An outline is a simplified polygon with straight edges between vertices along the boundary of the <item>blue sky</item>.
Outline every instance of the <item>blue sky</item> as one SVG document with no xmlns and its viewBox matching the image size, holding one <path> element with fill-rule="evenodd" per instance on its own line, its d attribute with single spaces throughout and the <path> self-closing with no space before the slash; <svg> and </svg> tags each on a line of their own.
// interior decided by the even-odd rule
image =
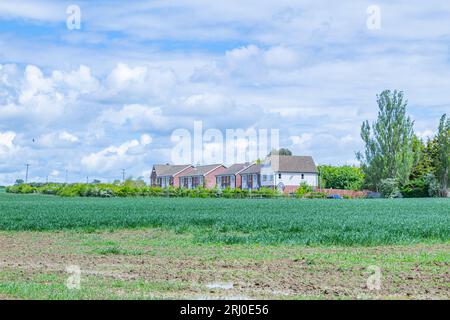
<svg viewBox="0 0 450 320">
<path fill-rule="evenodd" d="M 120 177 L 122 168 L 135 177 L 148 175 L 152 164 L 170 161 L 171 134 L 177 127 L 192 130 L 194 121 L 202 120 L 206 129 L 266 128 L 280 130 L 281 145 L 300 155 L 312 155 L 320 164 L 356 164 L 355 153 L 363 148 L 359 133 L 362 120 L 377 118 L 376 94 L 387 88 L 403 90 L 409 102 L 408 110 L 415 122 L 416 133 L 423 138 L 434 135 L 440 115 L 450 110 L 450 3 L 436 0 L 426 1 L 291 1 L 231 0 L 222 3 L 202 0 L 166 1 L 0 1 L 0 184 L 8 184 L 24 177 L 25 163 L 31 163 L 30 180 L 44 181 L 48 175 L 50 180 L 64 181 L 67 169 L 70 181 L 85 181 L 87 176 L 111 181 Z M 81 10 L 81 30 L 69 30 L 66 26 L 67 6 L 76 4 Z M 367 8 L 374 4 L 380 8 L 381 28 L 373 31 L 367 28 Z"/>
</svg>

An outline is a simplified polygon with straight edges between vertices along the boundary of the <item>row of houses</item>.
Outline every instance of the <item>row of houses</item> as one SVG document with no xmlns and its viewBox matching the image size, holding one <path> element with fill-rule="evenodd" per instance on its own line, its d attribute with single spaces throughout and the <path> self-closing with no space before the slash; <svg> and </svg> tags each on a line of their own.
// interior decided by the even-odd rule
<svg viewBox="0 0 450 320">
<path fill-rule="evenodd" d="M 197 166 L 189 165 L 154 165 L 151 174 L 151 185 L 161 187 L 182 187 L 192 189 L 198 187 L 212 188 L 216 187 L 222 189 L 229 188 L 233 189 L 237 188 L 255 190 L 263 187 L 276 188 L 285 192 L 292 192 L 296 190 L 301 183 L 305 183 L 314 188 L 318 186 L 318 173 L 317 168 L 312 157 L 308 156 L 287 156 L 273 155 L 268 157 L 260 163 L 250 163 L 234 164 L 229 167 L 219 164 Z"/>
</svg>

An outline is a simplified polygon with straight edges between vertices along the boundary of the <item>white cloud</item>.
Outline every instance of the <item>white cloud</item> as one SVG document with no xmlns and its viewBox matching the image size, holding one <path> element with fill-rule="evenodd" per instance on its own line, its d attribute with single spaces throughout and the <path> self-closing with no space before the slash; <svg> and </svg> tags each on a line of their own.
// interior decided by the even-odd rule
<svg viewBox="0 0 450 320">
<path fill-rule="evenodd" d="M 140 139 L 140 144 L 144 146 L 148 145 L 152 142 L 152 138 L 151 136 L 147 134 L 143 134 Z"/>
<path fill-rule="evenodd" d="M 271 67 L 290 68 L 295 67 L 299 61 L 299 57 L 297 52 L 293 50 L 283 46 L 277 46 L 271 48 L 264 53 L 264 60 L 267 66 Z"/>
<path fill-rule="evenodd" d="M 16 133 L 11 131 L 7 132 L 3 132 L 5 133 L 0 132 L 0 155 L 2 154 L 6 154 L 13 150 L 15 147 L 13 142 L 16 135 Z"/>
<path fill-rule="evenodd" d="M 141 66 L 131 67 L 124 63 L 118 63 L 116 67 L 111 71 L 106 80 L 106 83 L 108 90 L 105 94 L 110 95 L 126 94 L 146 100 L 156 97 L 159 98 L 165 98 L 178 82 L 176 75 L 172 70 L 166 68 L 150 66 Z"/>
<path fill-rule="evenodd" d="M 226 52 L 226 57 L 229 64 L 233 66 L 248 62 L 251 60 L 260 58 L 261 54 L 261 51 L 257 46 L 253 45 L 249 45 L 249 46 L 242 47 L 234 49 L 231 50 Z"/>
<path fill-rule="evenodd" d="M 433 138 L 431 137 L 435 136 L 435 131 L 429 129 L 425 129 L 427 130 L 421 131 L 416 132 L 417 137 L 425 141 L 429 138 Z"/>
<path fill-rule="evenodd" d="M 1 171 L 16 173 L 0 175 L 3 180 L 22 177 L 24 159 L 34 159 L 33 172 L 44 177 L 52 170 L 63 171 L 66 166 L 85 179 L 85 172 L 77 172 L 81 159 L 94 155 L 90 161 L 98 167 L 103 159 L 112 169 L 102 171 L 104 176 L 115 176 L 117 169 L 114 159 L 136 173 L 146 171 L 152 162 L 165 162 L 170 159 L 170 134 L 173 128 L 192 128 L 193 120 L 203 120 L 205 128 L 280 128 L 282 146 L 292 147 L 294 153 L 311 154 L 320 163 L 348 163 L 361 148 L 359 128 L 362 121 L 375 119 L 377 109 L 375 95 L 387 88 L 404 90 L 409 102 L 408 112 L 413 116 L 417 133 L 424 138 L 432 133 L 441 114 L 449 107 L 450 65 L 447 39 L 450 35 L 449 4 L 441 1 L 382 3 L 382 29 L 375 33 L 366 29 L 367 3 L 359 1 L 321 3 L 310 1 L 231 0 L 222 3 L 203 0 L 162 2 L 156 1 L 125 2 L 113 6 L 82 1 L 82 31 L 72 32 L 64 29 L 66 4 L 53 1 L 24 1 L 17 3 L 3 1 L 0 5 L 0 22 L 15 24 L 0 34 L 1 60 L 12 63 L 0 65 L 0 133 L 15 132 L 14 141 L 2 144 Z M 120 154 L 120 141 L 135 141 L 139 144 L 127 147 L 126 154 Z"/>
<path fill-rule="evenodd" d="M 78 137 L 72 134 L 67 132 L 68 131 L 64 131 L 60 133 L 59 133 L 58 137 L 60 138 L 58 139 L 65 141 L 73 143 L 79 141 Z"/>
<path fill-rule="evenodd" d="M 133 84 L 139 83 L 144 81 L 146 77 L 147 72 L 147 68 L 143 67 L 138 67 L 132 68 L 125 64 L 119 63 L 110 73 L 107 80 L 114 89 L 121 90 Z"/>
<path fill-rule="evenodd" d="M 297 146 L 304 148 L 310 148 L 313 136 L 313 135 L 309 133 L 304 133 L 304 134 L 297 136 L 291 136 L 290 138 L 292 142 L 292 145 Z"/>
<path fill-rule="evenodd" d="M 9 18 L 19 17 L 29 19 L 49 21 L 61 21 L 65 20 L 65 8 L 64 4 L 46 1 L 35 1 L 23 0 L 19 2 L 5 1 L 0 1 L 0 17 L 4 17 Z"/>
<path fill-rule="evenodd" d="M 50 79 L 46 79 L 43 74 L 41 70 L 37 67 L 32 65 L 28 65 L 25 70 L 24 82 L 21 95 L 18 102 L 25 104 L 30 102 L 34 100 L 43 99 L 47 93 L 48 94 L 54 93 L 53 85 Z M 57 98 L 61 98 L 58 95 Z"/>
<path fill-rule="evenodd" d="M 94 77 L 92 76 L 91 71 L 87 66 L 81 65 L 78 70 L 67 72 L 57 70 L 53 72 L 52 76 L 52 80 L 58 83 L 62 83 L 68 86 L 68 89 L 74 91 L 78 94 L 86 94 L 94 92 L 98 89 L 99 85 L 99 81 Z"/>
<path fill-rule="evenodd" d="M 136 162 L 141 162 L 147 153 L 150 151 L 148 147 L 152 140 L 149 135 L 142 135 L 139 140 L 135 139 L 125 142 L 118 146 L 112 145 L 100 151 L 92 153 L 81 158 L 81 163 L 84 168 L 90 172 L 101 174 L 111 170 L 130 167 L 136 165 Z"/>
<path fill-rule="evenodd" d="M 193 114 L 206 116 L 224 114 L 229 112 L 235 107 L 235 103 L 232 99 L 221 94 L 207 93 L 202 94 L 197 94 L 181 99 L 177 108 L 177 112 L 181 112 L 185 114 Z"/>
<path fill-rule="evenodd" d="M 57 170 L 52 170 L 50 174 L 50 176 L 55 177 L 59 176 L 60 174 L 61 173 Z"/>
<path fill-rule="evenodd" d="M 146 130 L 164 129 L 168 127 L 170 123 L 170 119 L 163 115 L 161 107 L 151 107 L 139 104 L 133 104 L 131 105 L 126 105 L 119 110 L 110 109 L 106 110 L 100 115 L 99 120 L 102 122 L 112 124 L 118 126 L 123 126 L 125 125 L 135 131 Z"/>
</svg>

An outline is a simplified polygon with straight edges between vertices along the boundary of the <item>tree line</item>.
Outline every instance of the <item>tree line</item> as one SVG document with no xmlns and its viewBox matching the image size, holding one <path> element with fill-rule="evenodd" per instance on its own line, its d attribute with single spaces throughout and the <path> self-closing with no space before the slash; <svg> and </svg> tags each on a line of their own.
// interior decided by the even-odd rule
<svg viewBox="0 0 450 320">
<path fill-rule="evenodd" d="M 417 137 L 414 131 L 414 121 L 408 116 L 406 111 L 408 102 L 401 91 L 394 91 L 386 90 L 377 96 L 378 112 L 377 120 L 371 124 L 367 121 L 363 122 L 361 129 L 361 137 L 366 145 L 364 151 L 356 154 L 357 158 L 361 163 L 361 169 L 365 176 L 364 186 L 370 189 L 380 191 L 385 197 L 419 197 L 434 196 L 447 197 L 448 191 L 450 152 L 450 120 L 445 113 L 440 119 L 437 134 L 432 138 L 428 138 L 425 142 Z"/>
</svg>

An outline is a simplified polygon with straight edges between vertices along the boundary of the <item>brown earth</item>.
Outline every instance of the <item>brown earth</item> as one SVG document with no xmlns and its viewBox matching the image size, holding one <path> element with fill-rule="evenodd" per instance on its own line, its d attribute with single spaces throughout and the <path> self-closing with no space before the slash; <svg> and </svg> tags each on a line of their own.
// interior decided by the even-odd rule
<svg viewBox="0 0 450 320">
<path fill-rule="evenodd" d="M 450 244 L 424 244 L 405 246 L 367 247 L 322 247 L 195 244 L 190 235 L 152 229 L 142 230 L 89 233 L 63 232 L 0 232 L 0 299 L 11 298 L 103 299 L 140 298 L 257 298 L 296 299 L 450 299 Z M 78 265 L 81 270 L 81 289 L 74 294 L 64 286 L 69 274 L 65 269 L 70 265 Z M 367 280 L 373 273 L 367 268 L 374 265 L 381 269 L 381 290 L 370 290 L 367 286 Z"/>
</svg>

